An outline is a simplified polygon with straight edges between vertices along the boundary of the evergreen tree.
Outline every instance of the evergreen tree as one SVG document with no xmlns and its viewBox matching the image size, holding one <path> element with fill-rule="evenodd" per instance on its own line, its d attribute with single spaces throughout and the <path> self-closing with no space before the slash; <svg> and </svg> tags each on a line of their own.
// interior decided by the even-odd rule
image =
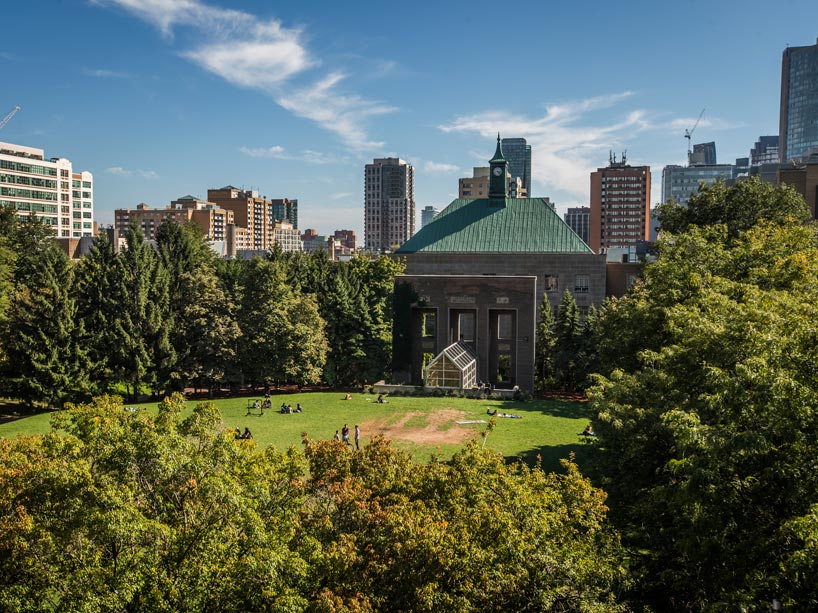
<svg viewBox="0 0 818 613">
<path fill-rule="evenodd" d="M 169 287 L 168 276 L 157 256 L 136 225 L 132 224 L 126 234 L 128 249 L 120 256 L 121 270 L 116 291 L 122 302 L 116 330 L 121 342 L 111 348 L 112 355 L 111 364 L 121 380 L 125 382 L 132 394 L 139 394 L 143 382 L 157 386 L 167 381 L 173 359 L 173 351 L 169 341 L 169 335 L 173 322 L 169 308 Z"/>
<path fill-rule="evenodd" d="M 324 315 L 326 322 L 326 335 L 330 350 L 324 371 L 324 379 L 331 386 L 345 386 L 354 385 L 364 380 L 367 357 L 366 349 L 367 333 L 371 332 L 371 321 L 369 311 L 360 292 L 356 292 L 351 283 L 348 268 L 339 268 L 332 276 L 328 291 L 324 297 Z"/>
<path fill-rule="evenodd" d="M 76 304 L 72 294 L 72 265 L 65 254 L 53 243 L 44 245 L 38 259 L 29 261 L 25 278 L 19 279 L 12 306 L 4 378 L 12 393 L 30 403 L 42 402 L 51 407 L 61 407 L 66 400 L 76 399 L 89 391 L 87 353 L 78 341 L 82 336 L 82 326 L 78 324 Z"/>
<path fill-rule="evenodd" d="M 536 347 L 535 364 L 536 382 L 539 389 L 547 389 L 553 385 L 555 379 L 553 355 L 556 345 L 555 325 L 556 325 L 548 295 L 544 293 L 539 310 L 539 318 L 536 330 Z"/>
<path fill-rule="evenodd" d="M 78 264 L 75 275 L 75 289 L 78 317 L 83 325 L 84 335 L 80 342 L 88 349 L 90 372 L 90 378 L 98 391 L 105 391 L 114 377 L 111 361 L 112 348 L 120 342 L 117 332 L 117 325 L 124 296 L 118 292 L 120 270 L 118 260 L 107 234 L 103 233 L 97 237 L 91 250 Z"/>
<path fill-rule="evenodd" d="M 237 344 L 241 333 L 235 315 L 235 307 L 229 296 L 221 289 L 215 276 L 205 269 L 197 274 L 182 274 L 180 288 L 184 306 L 178 320 L 177 330 L 178 346 L 184 351 L 177 354 L 177 368 L 184 384 L 192 383 L 197 386 L 206 386 L 212 395 L 213 386 L 224 380 L 236 358 Z"/>
<path fill-rule="evenodd" d="M 566 290 L 561 300 L 556 321 L 556 349 L 554 353 L 554 366 L 557 379 L 562 388 L 571 392 L 576 388 L 581 326 L 578 308 L 575 300 L 570 291 Z"/>
</svg>

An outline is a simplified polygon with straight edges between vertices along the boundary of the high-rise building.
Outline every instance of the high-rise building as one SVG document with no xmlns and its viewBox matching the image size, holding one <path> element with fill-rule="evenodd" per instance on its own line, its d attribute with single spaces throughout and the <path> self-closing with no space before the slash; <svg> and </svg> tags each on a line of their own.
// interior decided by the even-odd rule
<svg viewBox="0 0 818 613">
<path fill-rule="evenodd" d="M 791 160 L 800 160 L 818 147 L 818 44 L 809 46 L 789 47 L 783 52 L 782 63 L 779 144 L 780 162 L 785 163 Z"/>
<path fill-rule="evenodd" d="M 564 220 L 579 237 L 587 244 L 589 243 L 590 221 L 590 207 L 573 207 L 568 209 L 564 216 Z"/>
<path fill-rule="evenodd" d="M 247 229 L 250 243 L 249 250 L 264 251 L 272 247 L 274 240 L 272 224 L 273 220 L 270 201 L 260 197 L 257 191 L 246 191 L 229 185 L 219 189 L 208 189 L 207 200 L 225 209 L 233 212 L 236 226 Z"/>
<path fill-rule="evenodd" d="M 779 144 L 779 135 L 773 135 L 771 136 L 760 136 L 754 145 L 750 152 L 750 165 L 754 167 L 769 163 L 777 163 L 780 161 Z"/>
<path fill-rule="evenodd" d="M 718 164 L 716 165 L 684 166 L 674 165 L 665 166 L 662 173 L 662 194 L 661 201 L 666 202 L 671 199 L 680 204 L 686 204 L 690 196 L 698 190 L 700 184 L 712 184 L 719 180 L 727 181 L 733 178 L 733 164 Z"/>
<path fill-rule="evenodd" d="M 525 138 L 502 138 L 502 145 L 503 152 L 509 163 L 509 170 L 511 177 L 520 177 L 522 185 L 525 190 L 526 196 L 514 196 L 517 197 L 528 197 L 531 193 L 531 161 L 532 157 L 531 146 L 527 142 Z"/>
<path fill-rule="evenodd" d="M 89 171 L 74 172 L 70 160 L 63 158 L 45 159 L 43 149 L 0 142 L 0 206 L 17 209 L 18 215 L 27 217 L 32 213 L 55 232 L 56 236 L 62 238 L 73 238 L 92 237 L 94 228 L 93 197 L 93 176 Z"/>
<path fill-rule="evenodd" d="M 270 214 L 272 219 L 280 221 L 287 221 L 292 224 L 293 228 L 298 229 L 298 199 L 274 199 L 270 200 Z"/>
<path fill-rule="evenodd" d="M 357 238 L 355 232 L 352 230 L 344 229 L 334 230 L 334 238 L 337 244 L 349 250 L 355 250 L 357 247 Z"/>
<path fill-rule="evenodd" d="M 650 166 L 629 166 L 624 153 L 620 162 L 616 162 L 616 156 L 612 154 L 608 166 L 591 173 L 591 190 L 589 236 L 588 244 L 592 250 L 598 253 L 603 249 L 632 245 L 640 241 L 649 239 L 651 178 Z"/>
<path fill-rule="evenodd" d="M 381 252 L 394 249 L 404 243 L 415 233 L 414 170 L 410 164 L 398 158 L 378 158 L 365 166 L 365 234 L 364 239 L 366 249 Z"/>
<path fill-rule="evenodd" d="M 717 164 L 716 146 L 715 142 L 694 144 L 692 153 L 689 154 L 688 162 L 690 166 L 697 165 L 712 165 Z"/>
<path fill-rule="evenodd" d="M 421 228 L 425 226 L 433 220 L 435 216 L 439 213 L 439 210 L 434 207 L 430 205 L 423 208 L 421 212 Z"/>
</svg>

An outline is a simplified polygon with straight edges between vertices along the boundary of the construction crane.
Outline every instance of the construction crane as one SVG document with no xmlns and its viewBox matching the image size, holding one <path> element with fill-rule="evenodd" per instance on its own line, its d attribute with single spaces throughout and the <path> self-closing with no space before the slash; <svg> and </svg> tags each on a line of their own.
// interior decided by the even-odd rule
<svg viewBox="0 0 818 613">
<path fill-rule="evenodd" d="M 21 110 L 21 106 L 17 105 L 0 121 L 0 131 L 4 127 L 17 112 Z"/>
<path fill-rule="evenodd" d="M 702 117 L 705 111 L 704 107 L 700 113 L 697 119 L 692 128 L 685 130 L 684 136 L 688 141 L 688 156 L 690 156 L 692 152 L 691 144 L 691 140 L 692 136 Z"/>
</svg>

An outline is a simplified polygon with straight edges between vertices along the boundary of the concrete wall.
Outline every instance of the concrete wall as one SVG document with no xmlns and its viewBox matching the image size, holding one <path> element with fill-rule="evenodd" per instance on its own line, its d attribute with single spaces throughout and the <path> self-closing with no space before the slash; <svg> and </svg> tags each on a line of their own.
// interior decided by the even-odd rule
<svg viewBox="0 0 818 613">
<path fill-rule="evenodd" d="M 588 254 L 530 253 L 416 253 L 401 256 L 406 260 L 405 275 L 424 275 L 428 274 L 445 275 L 522 276 L 532 276 L 537 278 L 537 304 L 539 305 L 546 290 L 546 276 L 557 275 L 557 288 L 547 292 L 552 308 L 557 307 L 566 288 L 573 293 L 579 308 L 584 312 L 591 305 L 599 306 L 606 296 L 606 268 L 605 255 Z M 588 292 L 576 292 L 574 282 L 577 274 L 589 275 Z"/>
<path fill-rule="evenodd" d="M 534 372 L 535 327 L 537 316 L 537 278 L 532 276 L 416 275 L 402 275 L 396 277 L 395 327 L 393 332 L 394 358 L 393 378 L 397 381 L 419 385 L 422 377 L 421 368 L 424 353 L 436 355 L 449 345 L 458 340 L 457 318 L 460 313 L 473 313 L 475 318 L 475 335 L 473 347 L 478 357 L 478 380 L 497 384 L 498 354 L 511 355 L 512 380 L 507 382 L 509 386 L 515 384 L 525 390 L 534 390 Z M 497 333 L 497 317 L 500 313 L 512 316 L 512 337 L 500 339 Z M 423 336 L 422 317 L 424 312 L 435 314 L 435 335 Z"/>
</svg>

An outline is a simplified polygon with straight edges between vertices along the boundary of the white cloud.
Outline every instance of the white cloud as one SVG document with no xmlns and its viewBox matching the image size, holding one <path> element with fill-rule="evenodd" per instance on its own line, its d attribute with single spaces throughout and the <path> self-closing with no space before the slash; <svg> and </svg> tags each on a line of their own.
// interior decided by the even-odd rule
<svg viewBox="0 0 818 613">
<path fill-rule="evenodd" d="M 320 61 L 312 56 L 304 43 L 302 30 L 295 28 L 284 28 L 277 19 L 265 20 L 244 11 L 218 8 L 196 0 L 92 0 L 97 5 L 118 7 L 154 25 L 168 37 L 172 36 L 174 27 L 193 28 L 204 34 L 209 42 L 196 48 L 182 51 L 181 55 L 206 70 L 237 86 L 258 90 L 270 96 L 282 107 L 296 115 L 314 122 L 324 129 L 337 135 L 347 146 L 356 151 L 383 147 L 383 143 L 370 138 L 365 124 L 368 118 L 395 111 L 392 106 L 343 91 L 340 86 L 345 77 L 336 71 L 314 79 L 297 81 L 307 70 L 320 65 Z M 381 68 L 384 73 L 392 70 L 393 66 L 386 62 Z"/>
<path fill-rule="evenodd" d="M 340 162 L 342 159 L 335 156 L 326 154 L 312 150 L 305 150 L 299 154 L 293 154 L 286 151 L 284 147 L 276 145 L 266 148 L 251 148 L 244 146 L 239 148 L 240 152 L 250 157 L 259 158 L 269 158 L 285 160 L 291 160 L 320 165 Z"/>
<path fill-rule="evenodd" d="M 127 73 L 115 71 L 104 69 L 83 69 L 82 73 L 88 76 L 100 78 L 122 78 L 122 79 L 131 77 Z"/>
<path fill-rule="evenodd" d="M 155 171 L 151 170 L 129 170 L 119 166 L 111 167 L 105 169 L 106 172 L 113 175 L 125 177 L 137 176 L 146 179 L 156 179 L 160 176 Z"/>
<path fill-rule="evenodd" d="M 456 165 L 445 163 L 439 163 L 432 161 L 426 161 L 424 165 L 424 171 L 431 173 L 450 173 L 459 172 L 460 168 Z"/>
<path fill-rule="evenodd" d="M 339 92 L 337 86 L 346 76 L 340 73 L 333 73 L 305 87 L 280 94 L 275 98 L 279 105 L 299 116 L 314 121 L 323 128 L 338 135 L 345 144 L 355 151 L 381 148 L 384 142 L 369 140 L 367 133 L 363 126 L 366 118 L 393 112 L 396 108 L 377 101 L 368 100 L 355 95 L 344 95 Z"/>
<path fill-rule="evenodd" d="M 595 111 L 611 107 L 630 97 L 630 91 L 547 106 L 545 114 L 540 117 L 529 117 L 501 111 L 490 111 L 455 118 L 451 123 L 439 127 L 443 132 L 474 132 L 488 138 L 495 137 L 499 131 L 501 135 L 524 136 L 532 147 L 534 180 L 545 186 L 547 190 L 557 190 L 567 193 L 571 197 L 587 200 L 589 189 L 589 173 L 605 160 L 609 149 L 620 146 L 622 140 L 640 130 L 647 129 L 644 111 L 632 111 L 617 122 L 604 125 L 594 125 L 587 116 Z M 488 160 L 488 154 L 484 153 L 482 158 Z"/>
<path fill-rule="evenodd" d="M 347 192 L 341 192 L 337 193 L 333 193 L 328 197 L 332 200 L 342 200 L 353 196 L 354 194 Z"/>
</svg>

